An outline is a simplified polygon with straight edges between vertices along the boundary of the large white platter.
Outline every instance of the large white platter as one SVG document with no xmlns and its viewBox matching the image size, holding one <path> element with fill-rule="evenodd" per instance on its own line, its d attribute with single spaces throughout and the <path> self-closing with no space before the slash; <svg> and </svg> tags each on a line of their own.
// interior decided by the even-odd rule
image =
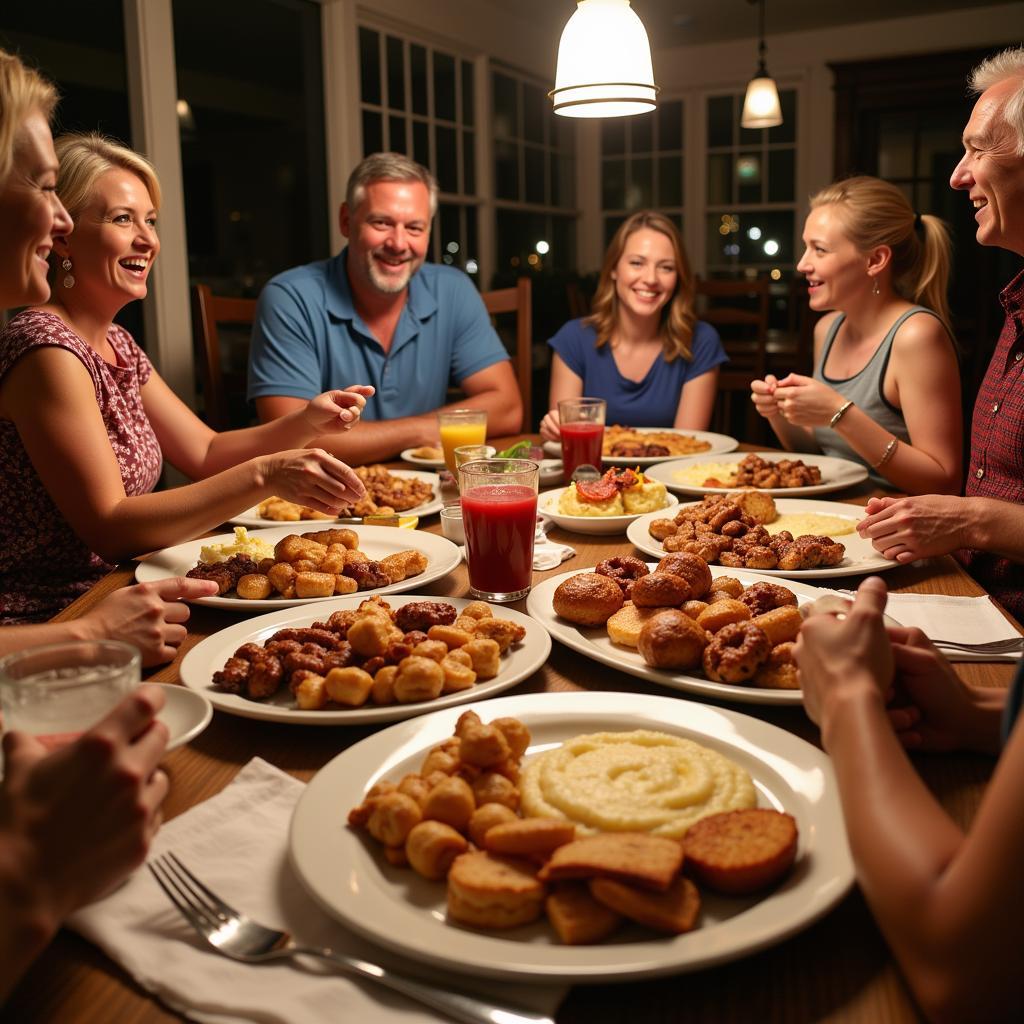
<svg viewBox="0 0 1024 1024">
<path fill-rule="evenodd" d="M 580 573 L 593 570 L 577 569 L 548 578 L 533 587 L 527 601 L 527 610 L 556 640 L 592 659 L 637 677 L 692 694 L 743 703 L 797 705 L 801 703 L 801 691 L 772 689 L 710 681 L 701 675 L 680 671 L 659 670 L 646 664 L 636 649 L 613 643 L 604 626 L 591 628 L 577 626 L 557 616 L 552 605 L 554 590 L 565 580 Z M 712 565 L 710 569 L 713 576 L 730 576 L 738 579 L 746 586 L 756 582 L 770 580 L 764 574 Z M 802 605 L 821 597 L 826 591 L 789 580 L 778 581 L 792 591 Z"/>
<path fill-rule="evenodd" d="M 361 802 L 365 790 L 381 779 L 398 781 L 405 773 L 417 771 L 427 750 L 451 735 L 462 708 L 441 712 L 388 728 L 353 746 L 328 763 L 306 787 L 293 816 L 289 840 L 290 859 L 300 879 L 321 907 L 363 936 L 420 961 L 472 974 L 512 979 L 598 983 L 688 972 L 736 959 L 783 941 L 828 912 L 850 890 L 854 877 L 833 770 L 826 754 L 786 731 L 741 714 L 671 698 L 600 692 L 571 692 L 506 697 L 474 707 L 484 720 L 513 715 L 529 726 L 534 753 L 584 732 L 655 729 L 698 741 L 734 760 L 752 775 L 760 805 L 781 809 L 796 817 L 801 842 L 794 870 L 778 888 L 760 899 L 721 899 L 703 893 L 702 923 L 691 933 L 670 938 L 631 928 L 596 946 L 559 945 L 546 921 L 497 933 L 480 931 L 445 921 L 445 886 L 386 863 L 377 843 L 345 825 L 347 810 Z"/>
<path fill-rule="evenodd" d="M 776 462 L 785 459 L 800 460 L 809 466 L 817 466 L 821 471 L 822 480 L 820 484 L 796 488 L 762 488 L 762 493 L 778 496 L 807 497 L 845 489 L 861 482 L 868 477 L 867 467 L 853 461 L 816 454 L 793 453 L 764 451 L 756 452 L 734 452 L 712 458 L 709 453 L 669 461 L 663 460 L 646 474 L 651 478 L 661 481 L 670 489 L 680 494 L 700 496 L 709 493 L 727 493 L 738 488 L 718 488 L 687 484 L 679 481 L 676 474 L 689 467 L 703 463 L 734 464 L 751 454 L 759 456 L 767 461 Z"/>
<path fill-rule="evenodd" d="M 668 427 L 646 428 L 632 428 L 639 433 L 671 433 L 689 436 L 708 443 L 711 447 L 707 450 L 699 453 L 699 457 L 707 459 L 714 455 L 732 452 L 738 447 L 738 440 L 730 436 L 712 432 Z M 602 461 L 605 466 L 610 466 L 631 468 L 652 466 L 656 464 L 679 459 L 678 455 L 643 457 L 608 456 L 603 454 Z M 562 454 L 560 442 L 547 441 L 543 446 L 545 452 L 551 456 L 561 458 Z"/>
<path fill-rule="evenodd" d="M 440 478 L 437 473 L 408 470 L 388 470 L 393 476 L 406 479 L 418 479 L 430 484 L 433 490 L 433 496 L 430 500 L 397 514 L 404 516 L 417 516 L 422 517 L 438 512 L 443 506 L 443 501 L 440 496 Z M 233 524 L 254 528 L 270 527 L 281 524 L 277 521 L 265 518 L 258 514 L 258 506 L 254 506 L 228 521 Z M 339 521 L 337 518 L 325 519 L 303 520 L 286 524 L 294 529 L 301 526 L 301 533 L 320 524 L 330 526 Z M 340 521 L 345 522 L 345 516 Z"/>
<path fill-rule="evenodd" d="M 538 513 L 544 518 L 550 520 L 563 529 L 581 534 L 600 535 L 608 535 L 622 533 L 635 520 L 646 514 L 642 513 L 617 516 L 585 516 L 565 514 L 558 511 L 559 500 L 567 488 L 562 488 L 540 494 L 538 500 Z M 667 496 L 668 504 L 662 509 L 656 511 L 662 517 L 673 517 L 679 499 L 671 492 Z"/>
<path fill-rule="evenodd" d="M 837 566 L 801 570 L 763 569 L 756 570 L 760 575 L 803 580 L 857 575 L 882 572 L 898 567 L 899 563 L 885 558 L 874 548 L 870 541 L 855 532 L 834 538 L 846 547 L 844 558 Z M 866 515 L 862 506 L 833 502 L 797 499 L 776 499 L 775 503 L 780 514 L 810 513 L 847 518 L 857 522 Z M 659 559 L 666 554 L 662 543 L 649 534 L 649 524 L 656 518 L 674 518 L 677 509 L 667 516 L 652 512 L 638 517 L 630 523 L 626 531 L 628 539 L 640 550 Z"/>
<path fill-rule="evenodd" d="M 374 561 L 400 551 L 414 549 L 422 552 L 428 559 L 427 569 L 419 575 L 384 587 L 358 592 L 361 599 L 375 593 L 409 592 L 446 575 L 462 560 L 459 549 L 447 539 L 422 531 L 388 527 L 355 525 L 351 527 L 359 536 L 359 549 Z M 234 534 L 224 534 L 188 542 L 154 553 L 139 564 L 136 571 L 137 582 L 151 582 L 185 574 L 196 565 L 202 546 L 218 543 L 232 543 Z M 195 603 L 228 609 L 251 611 L 270 610 L 305 604 L 317 604 L 332 601 L 334 597 L 314 598 L 291 598 L 275 597 L 259 600 L 216 596 L 200 598 Z M 288 523 L 274 528 L 251 531 L 249 535 L 273 544 L 288 535 L 333 528 L 330 523 Z"/>
<path fill-rule="evenodd" d="M 315 608 L 287 609 L 243 621 L 207 637 L 186 654 L 180 668 L 180 677 L 185 686 L 205 696 L 217 709 L 243 717 L 308 725 L 368 724 L 399 720 L 455 705 L 479 700 L 508 689 L 531 675 L 546 662 L 552 644 L 546 631 L 529 617 L 509 608 L 492 606 L 496 617 L 512 620 L 525 628 L 526 634 L 522 643 L 511 647 L 501 658 L 501 670 L 495 678 L 478 684 L 466 690 L 442 696 L 432 701 L 382 706 L 368 705 L 361 708 L 326 710 L 298 710 L 290 693 L 284 688 L 268 701 L 256 701 L 215 689 L 211 678 L 243 643 L 262 644 L 280 629 L 309 626 L 315 621 L 325 621 L 334 611 L 356 608 L 364 598 L 360 595 L 331 599 Z M 470 603 L 469 599 L 430 597 L 419 595 L 392 596 L 385 599 L 395 609 L 411 601 L 429 600 L 450 603 L 460 610 Z"/>
</svg>

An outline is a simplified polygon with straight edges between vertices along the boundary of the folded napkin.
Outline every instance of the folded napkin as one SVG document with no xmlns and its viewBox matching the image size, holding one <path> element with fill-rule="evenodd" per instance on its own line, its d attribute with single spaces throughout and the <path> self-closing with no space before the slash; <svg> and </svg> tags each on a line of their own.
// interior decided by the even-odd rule
<svg viewBox="0 0 1024 1024">
<path fill-rule="evenodd" d="M 371 1021 L 377 1024 L 433 1024 L 446 1019 L 437 1012 L 372 983 L 355 982 L 312 960 L 251 965 L 234 962 L 206 946 L 179 914 L 144 867 L 112 895 L 76 913 L 67 923 L 118 962 L 139 984 L 177 1012 L 195 1021 L 225 1024 L 259 1021 L 263 1024 L 336 1024 L 340 1021 Z M 356 955 L 446 987 L 455 987 L 552 1015 L 567 990 L 551 986 L 516 985 L 447 974 L 437 968 L 419 965 L 373 946 L 327 916 L 306 893 L 288 863 L 287 842 L 290 818 L 304 784 L 255 757 L 221 793 L 165 824 L 153 843 L 153 855 L 172 849 L 195 875 L 226 901 L 262 923 L 291 931 L 298 941 Z"/>
<path fill-rule="evenodd" d="M 907 593 L 889 593 L 886 611 L 903 626 L 920 628 L 929 638 L 974 644 L 1012 638 L 1019 635 L 1017 631 L 994 605 L 987 595 L 973 597 Z M 1018 661 L 1021 657 L 1021 652 L 999 655 L 966 652 L 936 644 L 952 661 Z M 848 599 L 854 596 L 852 591 L 835 591 Z"/>
</svg>

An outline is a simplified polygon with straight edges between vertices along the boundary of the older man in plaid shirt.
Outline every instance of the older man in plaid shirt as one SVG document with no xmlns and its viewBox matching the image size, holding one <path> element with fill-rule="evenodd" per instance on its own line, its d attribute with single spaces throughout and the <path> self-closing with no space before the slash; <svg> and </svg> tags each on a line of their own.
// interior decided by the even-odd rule
<svg viewBox="0 0 1024 1024">
<path fill-rule="evenodd" d="M 1018 619 L 1024 619 L 1024 270 L 1007 285 L 1000 297 L 1006 314 L 1003 329 L 977 398 L 973 414 L 970 459 L 964 497 L 927 495 L 898 499 L 872 499 L 857 530 L 887 557 L 903 562 L 954 552 L 971 574 Z M 976 210 L 977 240 L 1024 256 L 1024 47 L 1013 47 L 990 58 L 977 67 L 971 76 L 971 90 L 980 95 L 963 135 L 964 155 L 951 176 L 951 187 L 966 191 Z"/>
</svg>

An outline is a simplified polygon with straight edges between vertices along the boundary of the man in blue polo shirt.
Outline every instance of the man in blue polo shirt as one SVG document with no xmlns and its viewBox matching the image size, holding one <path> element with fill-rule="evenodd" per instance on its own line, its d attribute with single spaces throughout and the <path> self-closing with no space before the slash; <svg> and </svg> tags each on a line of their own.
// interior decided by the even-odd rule
<svg viewBox="0 0 1024 1024">
<path fill-rule="evenodd" d="M 250 353 L 248 396 L 255 401 L 262 422 L 281 417 L 327 389 L 357 383 L 372 384 L 377 391 L 367 402 L 361 421 L 341 439 L 322 437 L 314 442 L 354 465 L 392 457 L 405 448 L 438 443 L 437 411 L 444 406 L 450 380 L 467 395 L 458 405 L 487 410 L 489 436 L 517 433 L 521 425 L 522 403 L 510 361 L 470 280 L 458 269 L 424 262 L 437 203 L 437 184 L 429 170 L 399 154 L 378 153 L 365 158 L 351 174 L 340 213 L 340 227 L 349 244 L 338 256 L 289 270 L 273 278 L 260 295 Z"/>
</svg>

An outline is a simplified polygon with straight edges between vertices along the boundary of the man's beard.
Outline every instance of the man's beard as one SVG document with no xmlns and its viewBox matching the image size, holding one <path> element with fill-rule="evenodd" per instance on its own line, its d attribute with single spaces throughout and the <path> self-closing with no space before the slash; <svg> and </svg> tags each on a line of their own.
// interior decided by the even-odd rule
<svg viewBox="0 0 1024 1024">
<path fill-rule="evenodd" d="M 384 294 L 397 294 L 405 290 L 412 276 L 419 268 L 423 261 L 412 257 L 402 267 L 403 272 L 399 275 L 382 273 L 376 261 L 376 255 L 382 250 L 376 250 L 367 253 L 367 268 L 370 281 L 377 290 Z"/>
</svg>

